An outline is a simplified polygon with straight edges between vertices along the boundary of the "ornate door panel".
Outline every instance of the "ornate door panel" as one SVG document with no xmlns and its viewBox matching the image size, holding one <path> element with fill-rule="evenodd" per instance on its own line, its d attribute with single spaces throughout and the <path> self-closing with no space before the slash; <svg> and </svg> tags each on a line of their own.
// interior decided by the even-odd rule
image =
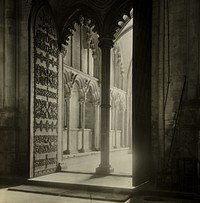
<svg viewBox="0 0 200 203">
<path fill-rule="evenodd" d="M 51 14 L 46 6 L 44 6 L 38 11 L 36 16 L 32 27 L 31 40 L 31 108 L 31 135 L 30 144 L 31 148 L 30 159 L 30 176 L 33 177 L 39 176 L 55 172 L 56 167 L 57 163 L 58 145 L 58 45 L 56 31 L 54 22 Z"/>
</svg>

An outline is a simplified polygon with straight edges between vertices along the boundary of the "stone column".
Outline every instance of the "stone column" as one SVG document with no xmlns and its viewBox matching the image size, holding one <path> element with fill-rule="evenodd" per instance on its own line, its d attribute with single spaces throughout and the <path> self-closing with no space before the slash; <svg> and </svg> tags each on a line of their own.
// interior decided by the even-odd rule
<svg viewBox="0 0 200 203">
<path fill-rule="evenodd" d="M 59 85 L 58 92 L 58 124 L 58 163 L 60 163 L 62 162 L 63 148 L 63 115 L 62 111 L 63 103 L 64 102 L 63 99 L 63 56 L 63 50 L 62 50 L 58 57 L 58 69 L 59 69 L 58 73 L 58 77 L 60 78 L 58 82 L 58 87 Z"/>
<path fill-rule="evenodd" d="M 84 153 L 85 151 L 85 99 L 81 99 L 80 101 L 81 105 L 81 124 L 82 138 L 82 146 L 80 150 L 79 151 L 79 152 Z"/>
<path fill-rule="evenodd" d="M 114 87 L 117 87 L 117 75 L 116 71 L 117 63 L 117 48 L 115 43 L 114 47 L 113 52 L 114 50 Z"/>
<path fill-rule="evenodd" d="M 67 151 L 63 149 L 63 128 L 66 128 L 67 126 L 67 121 L 66 123 L 67 118 L 66 111 L 67 107 L 66 100 L 66 96 L 64 80 L 63 79 L 64 67 L 63 65 L 64 59 L 67 53 L 67 49 L 66 45 L 62 44 L 61 47 L 61 52 L 59 55 L 59 88 L 58 90 L 59 94 L 58 98 L 61 98 L 59 99 L 58 100 L 58 104 L 60 107 L 58 108 L 59 114 L 59 131 L 58 133 L 59 143 L 58 147 L 59 151 L 59 156 L 57 157 L 61 157 L 59 160 L 60 164 L 63 158 L 62 154 L 68 154 L 65 152 Z M 64 114 L 63 112 L 64 109 Z M 62 97 L 62 101 L 61 99 Z"/>
<path fill-rule="evenodd" d="M 115 105 L 115 111 L 114 116 L 115 114 L 114 118 L 115 117 L 114 121 L 115 121 L 114 125 L 115 135 L 115 144 L 114 148 L 117 148 L 117 129 L 118 115 L 117 117 L 118 107 L 116 103 Z"/>
<path fill-rule="evenodd" d="M 17 100 L 16 99 L 16 90 L 17 86 L 16 79 L 18 72 L 17 74 L 16 55 L 16 6 L 16 2 L 14 1 L 5 1 L 5 27 L 4 31 L 5 33 L 4 37 L 5 45 L 4 53 L 5 59 L 4 57 L 5 64 L 4 77 L 4 102 L 3 100 L 4 107 L 13 108 L 15 108 Z"/>
<path fill-rule="evenodd" d="M 125 147 L 125 130 L 123 129 L 125 129 L 124 125 L 124 121 L 125 115 L 124 117 L 125 113 L 125 108 L 122 108 L 122 127 L 121 132 L 122 130 L 121 134 L 122 132 L 121 137 L 121 147 Z"/>
<path fill-rule="evenodd" d="M 113 42 L 111 39 L 107 38 L 100 38 L 99 47 L 101 48 L 102 54 L 102 65 L 101 92 L 101 162 L 98 168 L 96 168 L 96 172 L 102 174 L 108 174 L 113 171 L 110 164 L 110 143 L 109 145 L 110 139 L 110 55 L 111 47 L 113 46 Z"/>
<path fill-rule="evenodd" d="M 110 115 L 110 147 L 112 150 L 113 146 L 113 138 L 111 130 L 112 130 L 112 103 L 111 101 Z"/>
<path fill-rule="evenodd" d="M 94 106 L 95 104 L 95 116 L 94 129 L 94 133 L 93 140 L 94 138 L 93 143 L 93 149 L 94 151 L 98 151 L 99 149 L 98 147 L 99 143 L 98 145 L 99 135 L 99 103 L 95 103 Z"/>
<path fill-rule="evenodd" d="M 67 135 L 67 148 L 64 153 L 66 154 L 70 154 L 70 101 L 71 95 L 67 95 L 65 99 L 66 109 L 66 113 L 65 111 L 66 115 L 66 119 Z"/>
</svg>

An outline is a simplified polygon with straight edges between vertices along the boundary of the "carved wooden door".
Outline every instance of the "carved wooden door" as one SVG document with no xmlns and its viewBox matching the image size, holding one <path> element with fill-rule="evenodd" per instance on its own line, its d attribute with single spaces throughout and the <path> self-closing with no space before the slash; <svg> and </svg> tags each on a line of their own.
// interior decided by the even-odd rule
<svg viewBox="0 0 200 203">
<path fill-rule="evenodd" d="M 55 26 L 51 13 L 47 6 L 43 6 L 43 7 L 39 9 L 32 22 L 31 32 L 30 39 L 30 58 L 31 62 L 30 66 L 31 70 L 31 103 L 30 108 L 31 116 L 30 123 L 31 121 L 30 158 L 30 176 L 35 177 L 55 172 L 56 167 L 57 163 L 58 145 L 58 44 Z"/>
</svg>

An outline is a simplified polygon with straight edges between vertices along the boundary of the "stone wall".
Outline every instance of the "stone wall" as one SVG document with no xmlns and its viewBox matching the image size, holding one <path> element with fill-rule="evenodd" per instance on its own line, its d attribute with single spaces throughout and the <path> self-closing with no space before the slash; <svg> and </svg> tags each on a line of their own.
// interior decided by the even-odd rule
<svg viewBox="0 0 200 203">
<path fill-rule="evenodd" d="M 151 159 L 152 161 L 151 152 L 151 57 L 151 30 L 152 6 L 151 1 L 146 0 L 144 1 L 135 0 L 133 6 L 134 10 L 133 15 L 134 22 L 133 47 L 134 52 L 133 57 L 133 110 L 132 108 L 133 116 L 133 134 L 132 138 L 133 154 L 133 184 L 136 185 L 141 183 L 147 180 L 151 172 Z"/>
<path fill-rule="evenodd" d="M 173 155 L 180 159 L 188 157 L 193 158 L 197 158 L 197 148 L 199 127 L 198 123 L 199 111 L 199 58 L 199 47 L 198 45 L 200 41 L 199 34 L 199 10 L 200 8 L 199 1 L 195 0 L 190 1 L 176 0 L 178 1 L 172 0 L 164 1 L 153 0 L 153 5 L 152 38 L 152 94 L 152 102 L 151 106 L 152 112 L 151 118 L 152 126 L 152 149 L 154 172 L 161 170 L 163 161 L 166 163 L 169 159 L 169 153 L 172 141 L 173 133 L 175 138 L 172 147 Z M 177 117 L 182 93 L 183 93 L 182 101 L 178 118 Z M 184 76 L 186 79 L 186 84 L 183 92 L 184 80 Z M 177 124 L 175 130 L 174 127 L 175 123 Z M 194 118 L 195 122 L 191 123 Z M 185 152 L 186 148 L 188 152 Z"/>
<path fill-rule="evenodd" d="M 0 32 L 1 41 L 0 46 L 0 73 L 1 77 L 0 82 L 0 135 L 1 139 L 0 158 L 1 165 L 0 170 L 1 177 L 18 176 L 23 176 L 28 177 L 29 169 L 29 102 L 29 73 L 28 50 L 28 21 L 30 9 L 30 4 L 22 0 L 17 2 L 13 1 L 1 1 L 0 18 L 1 27 Z"/>
</svg>

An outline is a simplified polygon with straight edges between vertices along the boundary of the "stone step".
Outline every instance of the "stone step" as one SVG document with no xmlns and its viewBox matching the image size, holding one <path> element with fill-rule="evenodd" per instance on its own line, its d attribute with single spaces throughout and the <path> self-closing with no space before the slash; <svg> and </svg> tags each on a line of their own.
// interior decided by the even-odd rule
<svg viewBox="0 0 200 203">
<path fill-rule="evenodd" d="M 52 182 L 42 181 L 28 180 L 22 185 L 16 186 L 8 188 L 8 190 L 12 191 L 16 191 L 34 193 L 40 194 L 53 195 L 67 197 L 73 197 L 93 200 L 101 200 L 119 202 L 123 202 L 127 201 L 130 197 L 132 193 L 133 189 L 131 188 L 109 187 L 94 185 L 77 184 L 71 183 L 64 183 Z"/>
</svg>

